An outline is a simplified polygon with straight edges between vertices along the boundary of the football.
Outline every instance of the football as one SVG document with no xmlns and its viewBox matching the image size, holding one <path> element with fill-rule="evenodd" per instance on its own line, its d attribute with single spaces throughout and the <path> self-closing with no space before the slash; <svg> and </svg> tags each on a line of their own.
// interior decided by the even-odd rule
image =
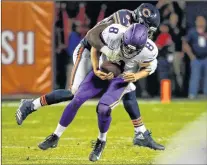
<svg viewBox="0 0 207 165">
<path fill-rule="evenodd" d="M 114 77 L 116 77 L 120 75 L 123 71 L 123 65 L 120 65 L 116 63 L 114 63 L 110 61 L 107 61 L 103 62 L 103 63 L 100 68 L 101 70 L 102 71 L 106 73 L 112 72 L 114 75 Z"/>
</svg>

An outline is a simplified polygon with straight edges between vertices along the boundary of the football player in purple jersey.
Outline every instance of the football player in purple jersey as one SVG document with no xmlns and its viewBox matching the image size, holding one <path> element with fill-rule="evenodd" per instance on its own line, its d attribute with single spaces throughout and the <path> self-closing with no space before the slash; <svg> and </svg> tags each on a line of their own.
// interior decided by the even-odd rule
<svg viewBox="0 0 207 165">
<path fill-rule="evenodd" d="M 118 11 L 103 20 L 90 30 L 80 44 L 79 43 L 78 51 L 73 51 L 78 60 L 75 60 L 75 63 L 72 76 L 70 89 L 63 89 L 55 90 L 48 94 L 42 96 L 36 99 L 26 99 L 22 100 L 19 107 L 16 112 L 16 120 L 19 125 L 21 125 L 28 115 L 38 110 L 40 107 L 57 103 L 70 100 L 75 96 L 73 95 L 78 88 L 79 85 L 76 85 L 76 79 L 79 83 L 81 82 L 78 78 L 78 70 L 81 70 L 81 60 L 83 60 L 85 56 L 90 56 L 90 50 L 93 46 L 97 51 L 101 51 L 105 54 L 111 54 L 113 51 L 101 40 L 100 34 L 106 27 L 114 23 L 120 24 L 127 27 L 134 23 L 138 23 L 143 24 L 148 27 L 148 36 L 150 37 L 155 32 L 159 25 L 160 21 L 160 17 L 158 9 L 154 6 L 148 3 L 142 3 L 138 8 L 133 11 L 128 10 L 124 9 Z M 123 103 L 125 108 L 131 119 L 134 126 L 135 131 L 135 135 L 133 143 L 136 145 L 148 147 L 154 149 L 162 150 L 164 147 L 159 147 L 156 143 L 152 138 L 149 131 L 145 127 L 142 121 L 138 104 L 136 99 L 136 95 L 135 91 L 131 91 L 133 92 L 128 93 L 123 96 Z M 49 138 L 48 144 L 48 148 L 55 146 L 53 142 L 57 141 L 58 137 L 53 134 Z M 57 129 L 64 129 L 60 125 Z M 144 138 L 140 139 L 140 134 L 142 134 Z M 73 87 L 76 87 L 74 91 L 73 93 Z"/>
</svg>

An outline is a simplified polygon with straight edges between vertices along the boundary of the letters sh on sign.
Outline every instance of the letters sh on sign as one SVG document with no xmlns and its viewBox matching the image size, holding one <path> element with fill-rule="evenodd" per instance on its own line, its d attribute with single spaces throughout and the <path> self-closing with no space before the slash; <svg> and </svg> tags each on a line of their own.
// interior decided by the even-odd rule
<svg viewBox="0 0 207 165">
<path fill-rule="evenodd" d="M 39 2 L 31 1 L 2 1 L 2 51 L 1 55 L 2 61 L 2 95 L 25 94 L 43 94 L 48 92 L 52 90 L 52 58 L 53 54 L 52 48 L 54 12 L 54 2 L 50 1 Z"/>
</svg>

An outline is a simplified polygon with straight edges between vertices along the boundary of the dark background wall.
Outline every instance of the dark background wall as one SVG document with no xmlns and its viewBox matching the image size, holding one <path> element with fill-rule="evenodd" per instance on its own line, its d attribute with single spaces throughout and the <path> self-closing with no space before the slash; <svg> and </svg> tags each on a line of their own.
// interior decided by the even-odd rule
<svg viewBox="0 0 207 165">
<path fill-rule="evenodd" d="M 201 15 L 205 17 L 207 20 L 207 1 L 196 1 L 192 2 L 187 2 L 186 5 L 186 22 L 187 28 L 190 28 L 194 26 L 195 24 L 195 22 L 196 16 Z"/>
</svg>

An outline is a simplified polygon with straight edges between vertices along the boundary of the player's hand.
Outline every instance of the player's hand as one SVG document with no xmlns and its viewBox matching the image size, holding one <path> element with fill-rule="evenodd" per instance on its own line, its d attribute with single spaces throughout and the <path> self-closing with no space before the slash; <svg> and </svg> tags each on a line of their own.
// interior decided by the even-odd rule
<svg viewBox="0 0 207 165">
<path fill-rule="evenodd" d="M 136 82 L 137 81 L 136 74 L 134 73 L 123 73 L 123 77 L 125 82 Z"/>
<path fill-rule="evenodd" d="M 98 77 L 103 80 L 106 80 L 108 76 L 108 74 L 103 72 L 99 70 L 94 70 L 94 74 Z"/>
<path fill-rule="evenodd" d="M 110 80 L 114 78 L 114 74 L 111 72 L 107 74 L 107 79 Z"/>
</svg>

